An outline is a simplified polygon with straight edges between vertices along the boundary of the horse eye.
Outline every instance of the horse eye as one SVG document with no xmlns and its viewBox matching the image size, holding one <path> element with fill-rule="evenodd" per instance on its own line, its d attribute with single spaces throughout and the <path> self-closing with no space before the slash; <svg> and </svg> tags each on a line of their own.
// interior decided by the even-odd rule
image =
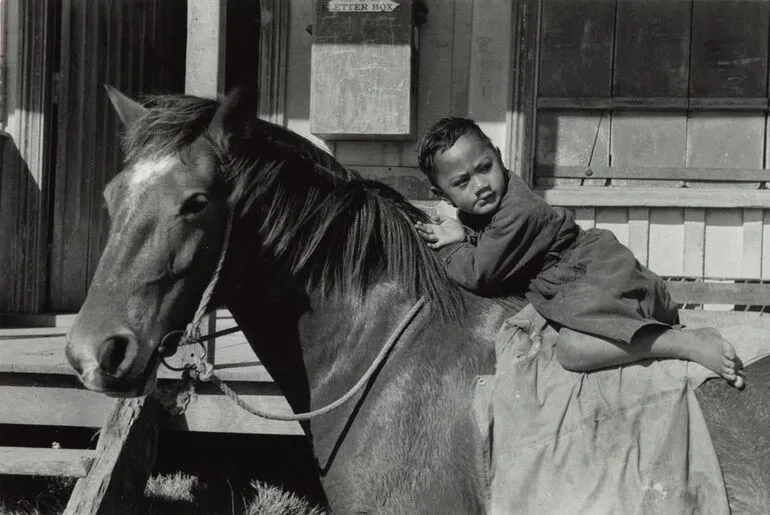
<svg viewBox="0 0 770 515">
<path fill-rule="evenodd" d="M 185 200 L 180 209 L 180 216 L 186 216 L 195 215 L 201 213 L 207 206 L 209 202 L 209 199 L 207 195 L 202 193 L 196 193 Z"/>
</svg>

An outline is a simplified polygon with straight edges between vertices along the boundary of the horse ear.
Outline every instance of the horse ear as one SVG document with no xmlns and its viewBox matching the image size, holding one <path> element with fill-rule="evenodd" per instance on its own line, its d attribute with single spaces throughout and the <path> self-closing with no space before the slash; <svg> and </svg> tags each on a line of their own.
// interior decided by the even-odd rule
<svg viewBox="0 0 770 515">
<path fill-rule="evenodd" d="M 116 88 L 110 85 L 106 84 L 104 86 L 107 92 L 108 96 L 120 119 L 125 126 L 129 125 L 144 114 L 148 109 L 125 95 Z"/>
<path fill-rule="evenodd" d="M 227 95 L 212 119 L 211 127 L 220 139 L 220 142 L 226 150 L 230 150 L 235 140 L 247 140 L 251 135 L 254 120 L 257 116 L 258 101 L 251 88 L 241 86 L 234 89 Z"/>
</svg>

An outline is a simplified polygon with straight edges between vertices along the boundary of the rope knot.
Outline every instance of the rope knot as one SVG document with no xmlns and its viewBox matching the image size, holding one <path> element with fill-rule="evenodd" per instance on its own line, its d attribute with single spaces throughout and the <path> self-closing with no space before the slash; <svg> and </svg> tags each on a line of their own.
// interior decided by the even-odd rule
<svg viewBox="0 0 770 515">
<path fill-rule="evenodd" d="M 199 359 L 195 359 L 195 361 L 192 372 L 194 372 L 197 380 L 199 381 L 206 382 L 211 381 L 214 373 L 214 368 L 212 364 L 206 361 Z"/>
</svg>

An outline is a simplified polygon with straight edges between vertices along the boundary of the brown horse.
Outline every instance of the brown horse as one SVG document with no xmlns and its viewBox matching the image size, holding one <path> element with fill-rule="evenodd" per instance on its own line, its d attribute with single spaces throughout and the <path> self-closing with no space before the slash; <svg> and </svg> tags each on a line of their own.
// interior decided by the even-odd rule
<svg viewBox="0 0 770 515">
<path fill-rule="evenodd" d="M 414 230 L 414 222 L 426 216 L 391 188 L 359 177 L 297 134 L 257 119 L 249 96 L 233 93 L 223 102 L 184 96 L 154 97 L 146 108 L 112 89 L 109 95 L 125 126 L 125 168 L 106 188 L 105 197 L 112 222 L 110 234 L 85 302 L 68 336 L 66 355 L 87 388 L 117 396 L 140 396 L 152 391 L 160 359 L 159 346 L 163 336 L 188 324 L 226 246 L 227 252 L 215 296 L 215 304 L 227 306 L 296 413 L 314 409 L 338 399 L 362 376 L 400 321 L 421 297 L 427 301 L 361 392 L 340 408 L 303 423 L 330 507 L 337 512 L 478 513 L 485 511 L 484 462 L 481 439 L 472 410 L 474 378 L 495 370 L 494 336 L 504 319 L 513 313 L 494 300 L 474 296 L 455 287 Z M 768 381 L 753 376 L 769 371 L 762 363 L 747 368 L 747 391 L 736 395 L 720 382 L 704 401 L 704 410 L 724 422 L 738 421 L 740 428 L 721 428 L 713 435 L 725 472 L 733 507 L 766 502 L 764 489 L 742 489 L 734 477 L 767 486 L 770 457 L 766 438 L 757 453 L 748 433 L 767 426 Z M 741 460 L 728 462 L 724 449 Z M 231 218 L 231 237 L 224 237 Z"/>
</svg>

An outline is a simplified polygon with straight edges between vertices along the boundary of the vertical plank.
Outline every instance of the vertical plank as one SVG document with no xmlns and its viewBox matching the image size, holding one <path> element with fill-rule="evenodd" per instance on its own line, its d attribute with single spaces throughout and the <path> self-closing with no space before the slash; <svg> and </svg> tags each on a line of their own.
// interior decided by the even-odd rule
<svg viewBox="0 0 770 515">
<path fill-rule="evenodd" d="M 596 228 L 610 230 L 621 244 L 628 246 L 629 241 L 629 224 L 628 209 L 624 208 L 596 208 Z"/>
<path fill-rule="evenodd" d="M 417 107 L 417 118 L 416 139 L 411 142 L 404 142 L 401 147 L 400 165 L 413 167 L 417 167 L 417 143 L 432 124 L 440 118 L 448 115 L 450 111 L 452 82 L 453 46 L 454 4 L 446 1 L 442 7 L 431 8 L 427 21 L 420 29 L 418 66 L 419 80 Z"/>
<path fill-rule="evenodd" d="M 768 30 L 770 22 L 770 3 L 762 1 L 733 1 L 693 0 L 692 45 L 692 59 L 690 83 L 690 97 L 764 97 L 767 91 L 768 39 Z"/>
<path fill-rule="evenodd" d="M 539 0 L 520 0 L 514 4 L 512 35 L 513 43 L 511 64 L 513 68 L 511 83 L 512 112 L 510 113 L 509 132 L 510 159 L 507 163 L 510 169 L 522 178 L 524 182 L 530 186 L 534 185 L 535 142 L 537 111 L 536 101 L 538 77 L 538 57 L 540 53 L 540 36 L 541 16 Z"/>
<path fill-rule="evenodd" d="M 259 3 L 260 14 L 259 53 L 259 68 L 258 75 L 260 100 L 259 101 L 259 114 L 261 118 L 280 125 L 285 125 L 286 121 L 287 55 L 289 42 L 289 0 L 266 0 Z M 248 1 L 243 4 L 248 6 Z"/>
<path fill-rule="evenodd" d="M 87 8 L 81 0 L 64 0 L 62 35 L 64 40 L 62 49 L 60 107 L 55 184 L 53 249 L 52 253 L 50 298 L 53 309 L 76 311 L 84 298 L 89 277 L 87 268 L 88 258 L 90 194 L 91 184 L 87 163 L 84 158 L 83 143 L 86 139 L 84 128 L 87 112 L 83 97 L 87 92 L 84 82 L 85 71 L 95 67 L 85 41 Z M 78 55 L 79 60 L 64 57 Z"/>
<path fill-rule="evenodd" d="M 757 279 L 761 277 L 762 263 L 763 231 L 763 211 L 760 209 L 743 209 L 743 226 L 742 237 L 743 241 L 742 250 L 742 258 L 741 277 L 749 279 Z"/>
<path fill-rule="evenodd" d="M 740 275 L 743 259 L 742 253 L 743 247 L 743 222 L 742 209 L 708 209 L 706 213 L 705 226 L 704 273 L 706 277 L 721 278 L 735 277 Z"/>
<path fill-rule="evenodd" d="M 286 79 L 286 126 L 327 151 L 331 148 L 321 139 L 310 133 L 310 69 L 312 36 L 305 30 L 314 23 L 314 2 L 298 1 L 291 1 L 290 6 Z"/>
<path fill-rule="evenodd" d="M 494 144 L 501 149 L 505 163 L 510 164 L 510 154 L 508 133 L 508 113 L 511 109 L 512 99 L 510 83 L 511 67 L 511 52 L 512 18 L 515 3 L 508 0 L 475 0 L 473 9 L 468 108 L 469 116 L 476 120 Z"/>
<path fill-rule="evenodd" d="M 227 0 L 187 0 L 187 40 L 185 93 L 206 97 L 215 97 L 224 93 L 226 10 Z"/>
<path fill-rule="evenodd" d="M 467 117 L 468 110 L 470 70 L 471 39 L 472 29 L 473 0 L 454 0 L 454 21 L 453 25 L 451 81 L 450 108 L 449 115 Z"/>
<path fill-rule="evenodd" d="M 649 208 L 629 208 L 628 213 L 628 246 L 634 254 L 639 262 L 646 266 L 648 265 L 649 231 Z"/>
<path fill-rule="evenodd" d="M 686 208 L 684 212 L 684 256 L 683 271 L 685 276 L 698 277 L 704 277 L 705 226 L 705 209 L 701 208 Z"/>
<path fill-rule="evenodd" d="M 761 266 L 761 278 L 764 280 L 770 279 L 770 210 L 765 210 L 763 214 L 762 243 Z"/>
<path fill-rule="evenodd" d="M 130 399 L 121 399 L 116 403 L 100 435 L 97 447 L 97 454 L 87 476 L 78 480 L 74 488 L 66 508 L 63 513 L 67 515 L 95 515 L 99 513 L 138 513 L 142 510 L 144 488 L 149 477 L 155 460 L 159 422 L 163 408 L 155 396 L 150 395 L 144 398 Z"/>
<path fill-rule="evenodd" d="M 648 268 L 660 275 L 677 276 L 683 275 L 684 233 L 684 214 L 682 209 L 676 208 L 655 208 L 650 210 L 650 234 Z"/>
</svg>

